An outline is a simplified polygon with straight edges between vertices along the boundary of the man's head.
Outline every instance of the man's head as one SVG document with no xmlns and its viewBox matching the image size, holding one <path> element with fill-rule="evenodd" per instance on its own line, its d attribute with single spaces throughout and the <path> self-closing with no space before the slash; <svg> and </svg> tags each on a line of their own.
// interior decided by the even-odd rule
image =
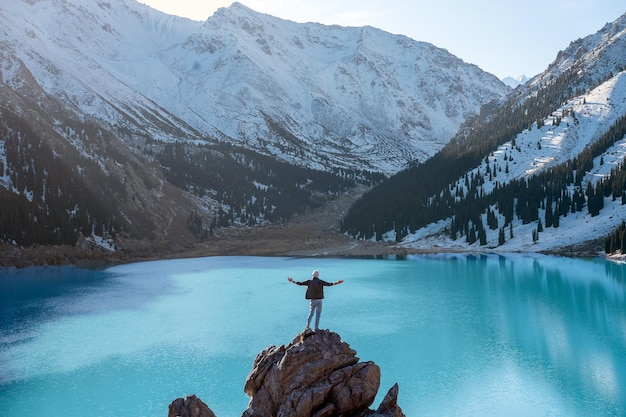
<svg viewBox="0 0 626 417">
<path fill-rule="evenodd" d="M 312 273 L 312 277 L 317 278 L 319 278 L 319 272 L 318 270 L 314 270 Z"/>
</svg>

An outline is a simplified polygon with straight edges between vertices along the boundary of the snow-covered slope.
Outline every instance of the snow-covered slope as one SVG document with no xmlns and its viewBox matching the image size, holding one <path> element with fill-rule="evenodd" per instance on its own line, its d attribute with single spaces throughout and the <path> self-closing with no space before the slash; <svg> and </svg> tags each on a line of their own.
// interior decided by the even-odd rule
<svg viewBox="0 0 626 417">
<path fill-rule="evenodd" d="M 588 93 L 577 97 L 566 103 L 553 114 L 548 116 L 543 127 L 524 131 L 515 137 L 515 147 L 509 141 L 488 157 L 490 167 L 499 166 L 498 174 L 485 181 L 483 188 L 484 193 L 491 193 L 497 181 L 500 186 L 518 178 L 525 178 L 543 170 L 574 158 L 587 146 L 603 135 L 616 120 L 626 114 L 626 72 L 621 72 Z M 511 251 L 549 251 L 574 246 L 586 240 L 604 237 L 610 234 L 626 217 L 626 208 L 620 200 L 605 199 L 605 204 L 599 215 L 593 217 L 585 210 L 561 217 L 559 228 L 546 227 L 534 243 L 532 237 L 533 229 L 537 228 L 537 223 L 522 224 L 521 220 L 513 221 L 513 238 L 509 239 L 509 229 L 504 245 L 498 245 L 498 230 L 487 230 L 487 247 L 491 250 L 504 252 Z M 402 244 L 409 248 L 480 249 L 479 242 L 469 246 L 463 237 L 453 241 L 444 231 L 450 224 L 451 219 L 447 219 L 422 229 L 407 237 Z M 619 164 L 623 164 L 626 156 L 626 137 L 594 160 L 594 167 L 585 176 L 582 182 L 584 190 L 588 181 L 594 182 L 606 175 Z M 477 174 L 479 170 L 483 175 L 488 169 L 485 161 L 470 173 Z M 464 189 L 464 181 L 461 177 L 456 184 Z M 544 219 L 545 209 L 540 209 L 539 218 Z M 503 224 L 501 216 L 498 221 Z M 554 123 L 560 118 L 560 123 Z"/>
<path fill-rule="evenodd" d="M 166 15 L 133 0 L 14 0 L 0 6 L 0 69 L 4 86 L 27 96 L 43 91 L 56 97 L 75 111 L 130 134 L 126 139 L 145 137 L 162 141 L 185 140 L 230 140 L 298 164 L 321 168 L 344 167 L 394 172 L 413 160 L 423 161 L 442 147 L 468 115 L 476 113 L 481 105 L 508 92 L 508 88 L 495 77 L 435 46 L 367 27 L 355 28 L 294 23 L 255 12 L 238 3 L 219 10 L 204 23 Z"/>
<path fill-rule="evenodd" d="M 558 101 L 553 94 L 573 98 L 565 101 L 551 114 L 545 114 L 543 123 L 533 123 L 531 128 L 518 133 L 513 140 L 505 143 L 486 157 L 492 172 L 498 167 L 494 176 L 484 174 L 488 172 L 485 157 L 480 165 L 467 172 L 468 177 L 479 172 L 485 180 L 479 195 L 488 195 L 497 184 L 501 186 L 517 179 L 524 179 L 572 159 L 604 135 L 615 122 L 626 114 L 626 14 L 608 24 L 596 33 L 574 41 L 565 50 L 558 52 L 554 62 L 544 71 L 510 93 L 506 101 L 512 105 L 525 103 L 531 97 Z M 586 208 L 559 218 L 559 226 L 546 228 L 537 236 L 534 231 L 539 225 L 535 222 L 525 224 L 516 217 L 506 231 L 506 240 L 501 244 L 498 230 L 487 230 L 487 244 L 481 247 L 478 241 L 470 245 L 463 236 L 453 240 L 449 233 L 452 217 L 422 228 L 404 238 L 401 245 L 415 249 L 448 249 L 510 251 L 546 251 L 577 247 L 586 242 L 604 238 L 615 230 L 626 217 L 626 205 L 606 197 L 600 214 L 592 217 Z M 595 159 L 593 168 L 586 173 L 582 182 L 583 193 L 588 183 L 594 184 L 619 164 L 623 164 L 626 153 L 626 137 Z M 450 186 L 459 189 L 462 194 L 467 191 L 464 175 Z M 545 97 L 547 85 L 557 85 L 552 90 L 553 97 Z M 395 232 L 387 232 L 385 239 L 395 239 Z M 545 208 L 540 208 L 539 219 L 545 219 Z M 482 222 L 487 225 L 487 213 L 483 213 Z M 500 215 L 498 225 L 505 224 Z M 492 206 L 491 211 L 498 213 L 497 207 Z"/>
</svg>

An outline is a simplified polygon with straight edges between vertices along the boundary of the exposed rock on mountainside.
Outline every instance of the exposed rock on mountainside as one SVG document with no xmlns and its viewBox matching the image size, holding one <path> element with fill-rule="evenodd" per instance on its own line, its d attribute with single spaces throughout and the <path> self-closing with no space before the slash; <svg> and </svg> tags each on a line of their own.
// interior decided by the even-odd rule
<svg viewBox="0 0 626 417">
<path fill-rule="evenodd" d="M 308 330 L 298 335 L 289 345 L 270 346 L 257 355 L 254 361 L 253 368 L 246 380 L 244 390 L 251 397 L 248 408 L 243 412 L 243 417 L 265 417 L 269 416 L 314 417 L 348 416 L 357 417 L 405 417 L 397 403 L 398 385 L 396 384 L 390 389 L 376 411 L 369 409 L 377 393 L 380 383 L 380 369 L 373 361 L 359 362 L 356 352 L 335 333 L 327 330 L 315 332 Z M 213 413 L 204 403 L 192 395 L 185 399 L 180 398 L 171 403 L 168 417 L 181 416 L 211 417 Z"/>
</svg>

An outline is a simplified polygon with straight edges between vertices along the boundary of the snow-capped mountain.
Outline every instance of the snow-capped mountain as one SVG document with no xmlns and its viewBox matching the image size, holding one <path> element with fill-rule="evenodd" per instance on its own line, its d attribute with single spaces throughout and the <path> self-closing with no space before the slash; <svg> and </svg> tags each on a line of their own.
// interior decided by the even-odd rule
<svg viewBox="0 0 626 417">
<path fill-rule="evenodd" d="M 128 135 L 120 138 L 131 144 L 138 136 L 168 142 L 176 140 L 229 141 L 302 165 L 326 169 L 344 167 L 394 173 L 413 160 L 423 161 L 441 149 L 468 115 L 475 114 L 483 103 L 503 96 L 509 89 L 495 77 L 435 46 L 367 27 L 355 28 L 294 23 L 255 12 L 239 3 L 219 10 L 204 23 L 166 15 L 133 0 L 15 0 L 0 7 L 0 30 L 2 83 L 23 96 L 45 92 L 86 118 L 94 118 Z"/>
<path fill-rule="evenodd" d="M 560 87 L 562 96 L 572 96 L 540 121 L 525 129 L 487 156 L 482 162 L 452 184 L 467 193 L 464 178 L 484 174 L 492 167 L 500 167 L 496 175 L 486 177 L 480 193 L 488 196 L 497 188 L 521 179 L 529 180 L 533 176 L 574 160 L 611 131 L 620 132 L 616 126 L 626 113 L 626 15 L 623 15 L 594 34 L 573 42 L 564 50 L 559 52 L 554 62 L 543 72 L 527 82 L 526 87 L 517 90 L 511 94 L 509 101 L 520 102 L 543 94 L 542 87 L 563 78 L 568 82 Z M 511 223 L 503 243 L 499 242 L 499 230 L 486 230 L 487 249 L 499 251 L 558 251 L 564 248 L 575 248 L 586 242 L 602 240 L 612 233 L 626 218 L 626 206 L 622 199 L 608 197 L 605 192 L 602 210 L 593 215 L 586 209 L 568 213 L 561 217 L 558 226 L 545 228 L 537 234 L 538 223 L 515 219 Z M 593 164 L 584 174 L 580 186 L 570 185 L 563 192 L 573 193 L 576 188 L 584 191 L 589 184 L 595 186 L 626 163 L 626 134 L 615 138 L 613 145 L 593 158 Z M 402 245 L 412 249 L 426 249 L 439 248 L 471 250 L 480 248 L 479 242 L 468 244 L 464 238 L 452 239 L 445 232 L 452 222 L 450 218 L 431 224 L 404 238 Z M 539 221 L 545 221 L 546 211 L 555 208 L 542 206 L 539 210 Z M 487 212 L 482 219 L 487 225 Z M 496 218 L 503 225 L 503 216 Z M 389 233 L 386 238 L 393 238 L 395 234 Z"/>
<path fill-rule="evenodd" d="M 529 79 L 526 75 L 521 75 L 517 77 L 513 77 L 509 76 L 502 79 L 502 82 L 508 86 L 512 88 L 516 88 L 517 86 L 525 84 Z"/>
<path fill-rule="evenodd" d="M 504 95 L 509 89 L 494 77 L 436 47 L 371 28 L 347 28 L 290 22 L 255 12 L 238 3 L 222 9 L 204 23 L 166 15 L 134 0 L 16 0 L 0 5 L 0 242 L 16 245 L 47 244 L 84 244 L 144 251 L 187 247 L 213 233 L 214 228 L 235 224 L 251 225 L 279 221 L 353 186 L 355 180 L 368 183 L 404 167 L 408 162 L 425 160 L 442 147 L 466 117 L 477 112 L 482 104 Z"/>
</svg>

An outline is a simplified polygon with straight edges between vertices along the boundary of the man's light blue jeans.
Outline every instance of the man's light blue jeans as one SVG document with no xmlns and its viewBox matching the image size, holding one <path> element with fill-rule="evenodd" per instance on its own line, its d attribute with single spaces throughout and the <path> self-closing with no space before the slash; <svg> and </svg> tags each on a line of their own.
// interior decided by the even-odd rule
<svg viewBox="0 0 626 417">
<path fill-rule="evenodd" d="M 314 314 L 315 312 L 315 330 L 319 330 L 319 325 L 320 317 L 322 309 L 322 299 L 311 299 L 310 302 L 310 312 L 307 321 L 307 328 L 311 327 L 310 326 L 311 321 Z"/>
</svg>

